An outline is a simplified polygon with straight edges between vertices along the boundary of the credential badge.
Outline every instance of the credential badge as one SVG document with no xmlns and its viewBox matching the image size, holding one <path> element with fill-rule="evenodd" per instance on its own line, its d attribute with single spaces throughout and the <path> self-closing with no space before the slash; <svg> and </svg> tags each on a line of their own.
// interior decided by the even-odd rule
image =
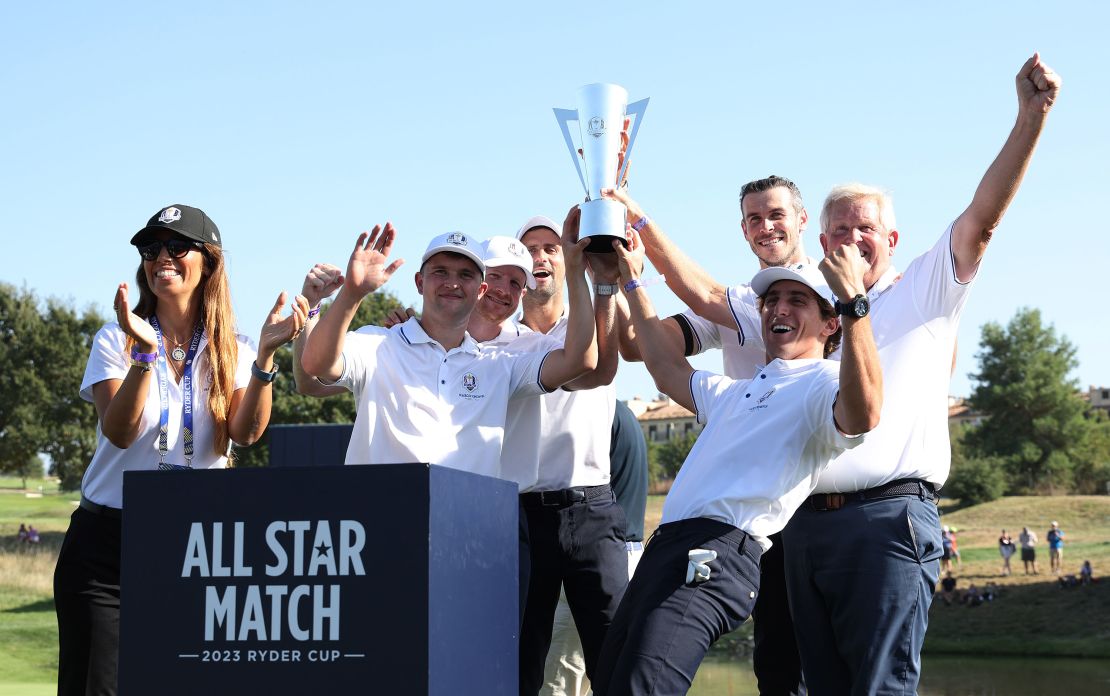
<svg viewBox="0 0 1110 696">
<path fill-rule="evenodd" d="M 179 221 L 181 218 L 181 211 L 175 207 L 169 207 L 164 209 L 159 216 L 158 220 L 163 223 L 169 223 Z"/>
<path fill-rule="evenodd" d="M 468 391 L 472 392 L 476 388 L 477 384 L 476 377 L 471 373 L 466 373 L 463 377 L 463 385 Z"/>
</svg>

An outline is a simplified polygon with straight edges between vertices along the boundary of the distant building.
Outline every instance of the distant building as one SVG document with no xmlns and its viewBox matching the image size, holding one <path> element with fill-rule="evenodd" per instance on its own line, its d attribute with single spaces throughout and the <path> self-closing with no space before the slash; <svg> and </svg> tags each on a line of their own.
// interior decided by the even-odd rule
<svg viewBox="0 0 1110 696">
<path fill-rule="evenodd" d="M 950 425 L 967 425 L 976 426 L 980 425 L 983 419 L 982 414 L 972 410 L 965 399 L 961 397 L 948 396 L 948 419 Z"/>
<path fill-rule="evenodd" d="M 1091 408 L 1106 411 L 1110 416 L 1110 388 L 1102 387 L 1090 386 L 1088 392 L 1084 395 L 1086 400 Z"/>
<path fill-rule="evenodd" d="M 662 443 L 687 434 L 700 432 L 704 426 L 697 423 L 695 414 L 661 394 L 655 401 L 645 401 L 637 397 L 629 400 L 627 404 L 639 422 L 647 443 Z"/>
</svg>

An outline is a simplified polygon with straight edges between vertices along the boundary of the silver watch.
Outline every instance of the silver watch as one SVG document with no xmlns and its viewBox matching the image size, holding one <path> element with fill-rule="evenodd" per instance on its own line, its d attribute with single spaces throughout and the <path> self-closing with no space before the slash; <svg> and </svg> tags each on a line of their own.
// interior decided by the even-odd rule
<svg viewBox="0 0 1110 696">
<path fill-rule="evenodd" d="M 594 290 L 597 296 L 611 296 L 616 295 L 620 289 L 620 284 L 594 284 Z"/>
</svg>

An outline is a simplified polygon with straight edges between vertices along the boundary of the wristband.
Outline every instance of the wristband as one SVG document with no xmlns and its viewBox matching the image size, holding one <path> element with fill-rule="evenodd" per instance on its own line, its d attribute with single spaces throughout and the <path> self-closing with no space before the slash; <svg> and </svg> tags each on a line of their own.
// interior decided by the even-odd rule
<svg viewBox="0 0 1110 696">
<path fill-rule="evenodd" d="M 638 288 L 645 287 L 646 284 L 641 280 L 637 278 L 629 281 L 622 287 L 626 293 L 630 293 Z"/>
<path fill-rule="evenodd" d="M 631 225 L 632 229 L 639 233 L 649 222 L 649 218 L 646 216 L 641 216 L 636 222 Z"/>
<path fill-rule="evenodd" d="M 139 360 L 132 358 L 130 361 L 131 366 L 140 368 L 144 372 L 149 372 L 152 368 L 152 362 L 145 361 Z M 150 355 L 148 354 L 139 354 L 142 355 Z"/>
<path fill-rule="evenodd" d="M 138 363 L 149 365 L 157 361 L 158 352 L 146 353 L 139 352 L 136 346 L 132 346 L 130 353 L 130 357 L 133 364 Z"/>
<path fill-rule="evenodd" d="M 322 308 L 322 302 L 317 304 L 314 308 L 310 309 L 307 314 L 307 318 L 310 319 L 314 317 L 319 314 Z"/>
<path fill-rule="evenodd" d="M 276 363 L 273 365 L 273 369 L 270 371 L 265 371 L 260 368 L 255 361 L 252 361 L 251 366 L 252 375 L 261 381 L 267 384 L 271 384 L 274 380 L 278 371 L 278 367 Z"/>
<path fill-rule="evenodd" d="M 611 284 L 599 283 L 594 285 L 595 294 L 599 296 L 611 296 L 616 294 L 620 288 L 620 284 Z"/>
</svg>

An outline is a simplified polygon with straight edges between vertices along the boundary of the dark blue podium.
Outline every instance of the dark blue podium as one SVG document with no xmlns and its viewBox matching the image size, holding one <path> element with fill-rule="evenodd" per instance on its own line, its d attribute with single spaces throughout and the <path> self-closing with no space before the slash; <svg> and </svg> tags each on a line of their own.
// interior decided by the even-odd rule
<svg viewBox="0 0 1110 696">
<path fill-rule="evenodd" d="M 517 491 L 512 483 L 436 466 L 408 464 L 125 473 L 121 595 L 120 693 L 124 696 L 156 694 L 422 694 L 507 695 L 517 693 L 518 592 L 517 581 Z"/>
</svg>

